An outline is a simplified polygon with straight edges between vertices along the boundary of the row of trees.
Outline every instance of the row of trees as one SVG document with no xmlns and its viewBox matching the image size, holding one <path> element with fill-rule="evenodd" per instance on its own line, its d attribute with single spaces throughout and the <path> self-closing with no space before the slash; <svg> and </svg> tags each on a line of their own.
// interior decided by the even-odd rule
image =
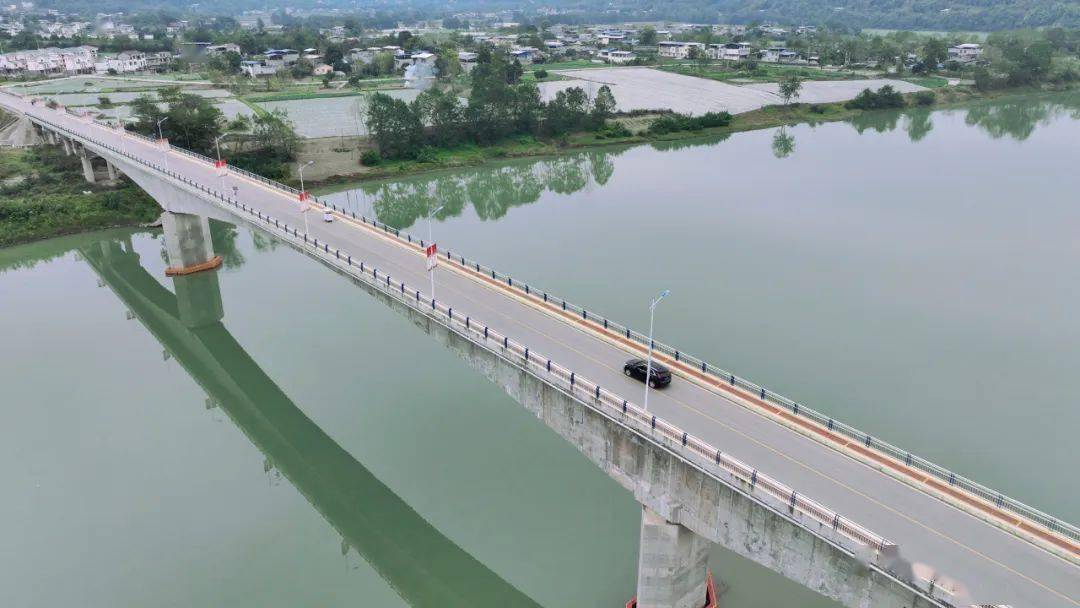
<svg viewBox="0 0 1080 608">
<path fill-rule="evenodd" d="M 229 123 L 220 110 L 206 98 L 181 91 L 179 87 L 164 87 L 157 90 L 159 100 L 147 95 L 140 96 L 131 102 L 133 121 L 127 127 L 149 137 L 164 136 L 174 145 L 192 150 L 208 156 L 215 156 L 217 139 L 228 133 L 222 140 L 232 153 L 229 162 L 271 178 L 282 178 L 288 175 L 287 163 L 295 159 L 299 146 L 299 140 L 285 112 L 279 109 L 272 112 L 257 114 L 249 119 L 242 116 Z"/>
<path fill-rule="evenodd" d="M 520 65 L 507 61 L 505 54 L 488 51 L 482 53 L 471 74 L 471 94 L 464 105 L 456 95 L 435 89 L 424 91 L 411 103 L 382 94 L 373 94 L 367 110 L 367 126 L 382 155 L 389 158 L 415 158 L 426 145 L 447 147 L 466 142 L 488 144 L 515 135 L 557 136 L 576 131 L 600 129 L 615 110 L 615 101 L 609 87 L 601 87 L 592 101 L 581 88 L 574 87 L 558 92 L 552 101 L 544 103 L 535 84 L 521 82 Z"/>
</svg>

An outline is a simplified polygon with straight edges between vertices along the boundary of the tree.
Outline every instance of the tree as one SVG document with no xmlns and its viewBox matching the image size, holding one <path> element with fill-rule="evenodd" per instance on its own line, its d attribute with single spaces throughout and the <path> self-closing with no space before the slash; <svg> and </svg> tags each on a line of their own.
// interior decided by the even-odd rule
<svg viewBox="0 0 1080 608">
<path fill-rule="evenodd" d="M 295 132 L 289 119 L 287 112 L 279 107 L 268 113 L 254 116 L 254 126 L 252 138 L 258 148 L 265 151 L 282 160 L 291 160 L 295 158 L 299 147 L 299 138 Z"/>
<path fill-rule="evenodd" d="M 236 74 L 240 72 L 242 58 L 238 53 L 231 51 L 212 56 L 207 63 L 207 67 L 212 70 L 218 71 L 227 74 Z"/>
<path fill-rule="evenodd" d="M 457 96 L 432 88 L 420 94 L 414 103 L 414 111 L 418 111 L 422 122 L 431 125 L 431 139 L 435 145 L 447 147 L 460 143 L 464 136 L 464 111 Z"/>
<path fill-rule="evenodd" d="M 588 97 L 580 87 L 573 87 L 557 92 L 555 98 L 546 105 L 544 123 L 545 131 L 552 135 L 559 135 L 580 129 L 583 125 L 589 111 Z"/>
<path fill-rule="evenodd" d="M 708 55 L 703 47 L 694 45 L 690 47 L 687 54 L 688 58 L 696 63 L 699 70 L 703 70 L 708 62 Z"/>
<path fill-rule="evenodd" d="M 520 82 L 524 72 L 523 67 L 519 60 L 515 58 L 512 62 L 508 64 L 505 71 L 507 84 L 516 84 Z"/>
<path fill-rule="evenodd" d="M 616 106 L 616 101 L 610 89 L 607 85 L 603 85 L 598 91 L 593 103 L 590 119 L 591 125 L 593 129 L 598 129 L 602 127 L 607 119 L 614 114 Z"/>
<path fill-rule="evenodd" d="M 423 145 L 423 126 L 417 112 L 402 100 L 393 98 L 383 93 L 375 93 L 370 100 L 367 113 L 367 125 L 383 157 L 392 158 L 414 158 Z"/>
<path fill-rule="evenodd" d="M 209 153 L 213 147 L 214 140 L 221 134 L 224 118 L 220 110 L 203 97 L 190 94 L 179 94 L 168 98 L 169 107 L 167 111 L 162 110 L 153 99 L 145 95 L 139 97 L 131 103 L 136 130 L 146 136 L 157 137 L 159 120 L 168 119 L 161 123 L 161 133 L 175 145 L 202 153 Z M 159 92 L 164 100 L 166 95 Z"/>
<path fill-rule="evenodd" d="M 923 44 L 922 51 L 920 58 L 924 70 L 928 72 L 936 70 L 938 66 L 948 60 L 948 47 L 943 39 L 936 37 L 931 37 Z"/>
<path fill-rule="evenodd" d="M 479 51 L 478 61 L 470 73 L 471 89 L 468 106 L 466 110 L 466 122 L 470 133 L 478 143 L 487 143 L 501 139 L 513 131 L 514 115 L 513 109 L 516 103 L 516 95 L 514 89 L 509 85 L 507 60 L 505 52 L 493 52 L 485 47 Z"/>
<path fill-rule="evenodd" d="M 311 76 L 314 72 L 314 66 L 311 61 L 304 59 L 300 59 L 295 63 L 291 69 L 291 73 L 294 78 L 299 79 Z"/>
<path fill-rule="evenodd" d="M 439 52 L 436 58 L 435 65 L 436 75 L 439 80 L 452 80 L 462 72 L 462 68 L 455 49 L 443 47 Z"/>
<path fill-rule="evenodd" d="M 779 83 L 779 93 L 785 105 L 789 105 L 794 100 L 799 98 L 802 85 L 802 81 L 796 72 L 791 71 L 782 78 Z"/>
<path fill-rule="evenodd" d="M 658 38 L 656 30 L 650 26 L 646 26 L 641 32 L 639 39 L 639 44 L 647 46 L 653 46 L 657 44 Z"/>
</svg>

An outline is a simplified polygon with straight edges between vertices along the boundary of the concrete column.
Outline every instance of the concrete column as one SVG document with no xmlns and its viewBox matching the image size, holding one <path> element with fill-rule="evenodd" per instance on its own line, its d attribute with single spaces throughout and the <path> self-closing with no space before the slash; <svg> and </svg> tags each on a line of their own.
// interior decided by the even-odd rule
<svg viewBox="0 0 1080 608">
<path fill-rule="evenodd" d="M 65 154 L 70 156 L 74 153 L 72 141 L 66 137 L 61 137 L 61 140 Z"/>
<path fill-rule="evenodd" d="M 79 155 L 82 165 L 85 180 L 89 183 L 94 184 L 96 181 L 94 170 L 90 155 L 88 154 L 84 148 L 79 148 Z"/>
<path fill-rule="evenodd" d="M 643 507 L 642 516 L 637 587 L 637 608 L 702 608 L 706 602 L 707 560 L 711 542 L 678 524 L 669 522 L 647 507 Z"/>
<path fill-rule="evenodd" d="M 221 265 L 221 257 L 214 254 L 211 239 L 208 218 L 201 216 L 168 212 L 163 212 L 162 223 L 170 267 L 166 269 L 166 275 L 171 276 L 184 275 L 215 268 Z"/>
<path fill-rule="evenodd" d="M 118 178 L 118 173 L 114 165 L 110 162 L 106 161 L 106 166 L 108 174 L 108 179 L 111 181 L 116 181 Z"/>
</svg>

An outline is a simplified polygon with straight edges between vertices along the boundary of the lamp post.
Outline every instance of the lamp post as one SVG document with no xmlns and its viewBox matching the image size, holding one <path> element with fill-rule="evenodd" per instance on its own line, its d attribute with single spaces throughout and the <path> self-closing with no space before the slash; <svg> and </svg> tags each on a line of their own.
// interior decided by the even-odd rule
<svg viewBox="0 0 1080 608">
<path fill-rule="evenodd" d="M 215 138 L 214 142 L 216 151 L 217 161 L 216 169 L 219 174 L 221 190 L 223 197 L 225 193 L 224 178 L 225 173 L 221 161 L 220 140 L 228 134 L 223 134 Z"/>
<path fill-rule="evenodd" d="M 649 390 L 651 382 L 651 371 L 653 352 L 653 333 L 655 308 L 664 298 L 670 294 L 670 290 L 665 289 L 650 303 L 650 320 L 648 344 L 648 354 L 645 381 L 644 406 L 645 411 L 648 411 L 648 402 Z"/>
<path fill-rule="evenodd" d="M 303 172 L 304 168 L 313 164 L 314 164 L 314 161 L 309 161 L 301 166 L 298 162 L 298 166 L 299 176 L 301 188 L 300 187 L 301 193 L 305 195 L 305 201 L 306 199 L 306 192 L 304 187 Z"/>
<path fill-rule="evenodd" d="M 120 135 L 119 139 L 120 139 L 121 150 L 122 154 L 127 155 L 126 145 L 127 135 L 126 130 L 119 114 L 119 108 L 114 108 L 114 116 L 118 130 Z"/>
<path fill-rule="evenodd" d="M 163 146 L 164 139 L 161 124 L 166 121 L 170 118 L 166 116 L 156 122 L 159 135 L 159 145 L 162 146 L 163 158 L 166 170 L 169 169 L 168 165 L 168 161 L 167 152 Z"/>
<path fill-rule="evenodd" d="M 306 193 L 304 189 L 303 174 L 303 169 L 308 166 L 312 165 L 315 161 L 309 161 L 302 165 L 298 163 L 298 167 L 301 189 L 302 206 L 301 210 L 304 220 L 306 234 L 310 234 L 307 215 L 307 211 L 310 207 L 306 200 Z"/>
<path fill-rule="evenodd" d="M 432 224 L 431 222 L 432 216 L 443 209 L 446 205 L 441 205 L 428 213 L 427 220 L 429 235 L 429 245 L 434 245 L 432 234 Z M 435 300 L 434 266 L 433 265 L 429 271 L 431 295 L 432 300 Z M 436 259 L 438 254 L 436 250 Z"/>
</svg>

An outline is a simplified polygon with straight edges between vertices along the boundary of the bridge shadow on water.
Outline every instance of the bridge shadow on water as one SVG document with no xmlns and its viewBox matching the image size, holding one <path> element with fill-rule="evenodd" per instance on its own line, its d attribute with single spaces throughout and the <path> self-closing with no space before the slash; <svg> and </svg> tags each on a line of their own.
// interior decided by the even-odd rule
<svg viewBox="0 0 1080 608">
<path fill-rule="evenodd" d="M 478 606 L 535 607 L 540 606 L 437 530 L 307 417 L 257 364 L 222 324 L 223 310 L 216 272 L 173 278 L 176 294 L 168 290 L 143 268 L 129 240 L 108 240 L 78 249 L 82 257 L 209 396 L 343 538 L 343 551 L 355 548 L 405 602 L 414 607 Z"/>
</svg>

